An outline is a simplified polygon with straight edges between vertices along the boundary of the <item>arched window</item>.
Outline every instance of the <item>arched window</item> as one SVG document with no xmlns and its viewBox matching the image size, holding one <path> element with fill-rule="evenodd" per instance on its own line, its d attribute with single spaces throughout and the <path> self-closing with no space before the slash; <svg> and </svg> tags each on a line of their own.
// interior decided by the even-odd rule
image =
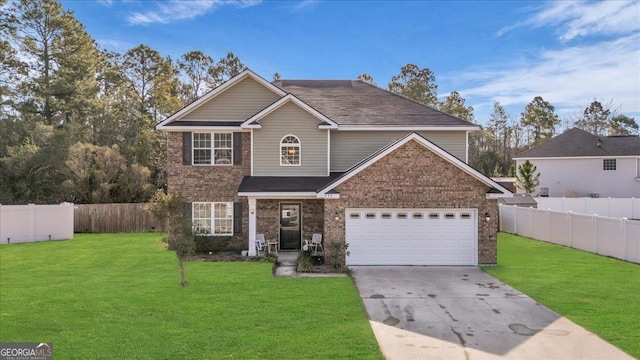
<svg viewBox="0 0 640 360">
<path fill-rule="evenodd" d="M 300 166 L 300 154 L 301 146 L 299 138 L 294 135 L 287 135 L 283 137 L 280 143 L 280 166 Z"/>
</svg>

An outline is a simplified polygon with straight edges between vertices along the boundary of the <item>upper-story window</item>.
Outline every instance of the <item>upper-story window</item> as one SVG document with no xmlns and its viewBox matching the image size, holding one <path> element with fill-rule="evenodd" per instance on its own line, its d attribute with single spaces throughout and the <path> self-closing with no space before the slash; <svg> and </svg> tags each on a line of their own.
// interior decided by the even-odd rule
<svg viewBox="0 0 640 360">
<path fill-rule="evenodd" d="M 603 170 L 616 170 L 617 164 L 616 159 L 603 159 Z"/>
<path fill-rule="evenodd" d="M 300 166 L 300 154 L 301 146 L 299 138 L 294 135 L 288 135 L 283 137 L 280 143 L 280 166 Z"/>
<path fill-rule="evenodd" d="M 233 162 L 232 158 L 233 148 L 233 138 L 232 133 L 193 133 L 193 165 L 231 165 Z"/>
</svg>

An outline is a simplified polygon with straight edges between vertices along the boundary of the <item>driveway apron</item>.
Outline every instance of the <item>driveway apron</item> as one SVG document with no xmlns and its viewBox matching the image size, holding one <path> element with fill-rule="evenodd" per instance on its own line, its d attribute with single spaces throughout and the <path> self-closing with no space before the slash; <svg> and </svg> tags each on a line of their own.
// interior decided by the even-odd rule
<svg viewBox="0 0 640 360">
<path fill-rule="evenodd" d="M 459 359 L 464 360 L 493 359 L 634 359 L 627 354 L 588 331 L 501 282 L 476 267 L 372 266 L 354 266 L 352 274 L 369 317 L 375 335 L 386 359 Z"/>
</svg>

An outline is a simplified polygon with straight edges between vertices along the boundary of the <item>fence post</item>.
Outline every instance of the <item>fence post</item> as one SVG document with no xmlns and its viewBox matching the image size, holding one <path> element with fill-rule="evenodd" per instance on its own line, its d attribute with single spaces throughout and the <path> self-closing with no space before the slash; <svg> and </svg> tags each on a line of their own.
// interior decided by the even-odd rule
<svg viewBox="0 0 640 360">
<path fill-rule="evenodd" d="M 573 243 L 572 239 L 573 235 L 572 222 L 572 214 L 574 214 L 570 211 L 568 211 L 569 221 L 569 245 L 572 249 L 573 247 Z"/>
<path fill-rule="evenodd" d="M 29 242 L 30 242 L 34 241 L 35 237 L 36 223 L 35 225 L 36 219 L 35 213 L 36 211 L 36 205 L 34 204 L 29 204 L 29 217 L 30 215 L 29 228 L 30 232 L 29 233 L 29 238 L 30 236 Z"/>
<path fill-rule="evenodd" d="M 528 210 L 529 222 L 529 228 L 530 230 L 529 237 L 533 238 L 533 226 L 532 211 L 533 207 L 531 205 Z"/>
<path fill-rule="evenodd" d="M 551 237 L 551 228 L 550 209 L 546 209 L 545 212 L 546 210 L 547 228 L 547 232 L 548 236 L 547 238 L 549 242 L 552 242 Z"/>
<path fill-rule="evenodd" d="M 592 217 L 593 229 L 595 244 L 595 253 L 598 254 L 599 254 L 598 249 L 598 242 L 597 223 L 597 214 L 593 214 Z"/>
<path fill-rule="evenodd" d="M 517 216 L 516 205 L 513 205 L 512 208 L 513 210 L 512 215 L 513 213 L 513 217 L 514 229 L 513 227 L 514 234 L 518 234 L 517 227 L 518 221 Z"/>
<path fill-rule="evenodd" d="M 629 260 L 629 255 L 630 257 L 628 246 L 626 232 L 627 225 L 626 227 L 627 218 L 623 217 L 621 222 L 622 230 L 622 238 L 624 246 L 624 260 L 630 261 Z"/>
</svg>

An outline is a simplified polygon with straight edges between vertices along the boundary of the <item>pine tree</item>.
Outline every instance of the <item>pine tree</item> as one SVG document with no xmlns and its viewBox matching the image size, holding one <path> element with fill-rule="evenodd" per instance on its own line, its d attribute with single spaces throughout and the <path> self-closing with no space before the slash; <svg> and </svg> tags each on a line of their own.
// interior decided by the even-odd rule
<svg viewBox="0 0 640 360">
<path fill-rule="evenodd" d="M 401 68 L 400 74 L 392 77 L 388 85 L 388 90 L 392 92 L 403 96 L 425 105 L 437 108 L 439 104 L 437 97 L 437 87 L 434 73 L 428 68 L 421 69 L 417 65 L 411 64 L 407 64 Z"/>
<path fill-rule="evenodd" d="M 516 186 L 519 188 L 524 190 L 526 194 L 532 194 L 535 190 L 539 184 L 540 173 L 537 171 L 537 167 L 527 159 L 523 164 L 518 167 L 518 172 L 516 176 Z"/>
<path fill-rule="evenodd" d="M 555 108 L 550 103 L 546 101 L 540 96 L 536 96 L 526 107 L 524 112 L 521 115 L 521 126 L 530 128 L 532 132 L 530 138 L 530 143 L 537 145 L 551 138 L 555 131 L 555 127 L 560 124 L 559 118 L 555 113 Z M 531 136 L 534 140 L 531 141 Z"/>
</svg>

